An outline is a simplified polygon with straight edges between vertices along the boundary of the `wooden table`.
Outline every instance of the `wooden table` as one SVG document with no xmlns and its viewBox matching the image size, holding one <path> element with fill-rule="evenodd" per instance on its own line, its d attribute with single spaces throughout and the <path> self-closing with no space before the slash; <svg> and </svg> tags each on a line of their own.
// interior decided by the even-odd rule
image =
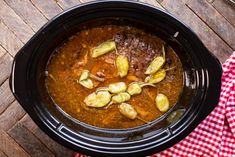
<svg viewBox="0 0 235 157">
<path fill-rule="evenodd" d="M 70 7 L 88 1 L 86 0 L 4 0 L 0 0 L 0 157 L 49 157 L 53 156 L 66 157 L 72 156 L 73 152 L 55 142 L 39 129 L 14 98 L 10 91 L 8 83 L 8 78 L 10 73 L 12 61 L 14 56 L 17 52 L 31 37 L 40 27 L 57 14 Z M 235 6 L 233 6 L 225 0 L 143 0 L 139 0 L 164 9 L 177 17 L 192 28 L 211 52 L 217 56 L 221 62 L 224 62 L 230 55 L 235 48 Z"/>
</svg>

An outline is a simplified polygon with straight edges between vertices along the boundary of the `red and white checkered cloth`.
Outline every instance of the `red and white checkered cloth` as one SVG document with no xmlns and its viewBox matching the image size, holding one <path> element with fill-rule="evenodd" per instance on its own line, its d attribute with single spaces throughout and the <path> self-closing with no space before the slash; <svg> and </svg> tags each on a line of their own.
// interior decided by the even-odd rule
<svg viewBox="0 0 235 157">
<path fill-rule="evenodd" d="M 216 108 L 208 115 L 206 119 L 201 122 L 194 131 L 181 141 L 172 147 L 157 154 L 152 155 L 149 157 L 180 157 L 184 156 L 195 157 L 201 156 L 206 157 L 230 157 L 235 156 L 235 51 L 231 56 L 223 65 L 222 85 L 220 99 L 218 104 Z M 75 157 L 85 157 L 87 156 L 76 153 Z"/>
</svg>

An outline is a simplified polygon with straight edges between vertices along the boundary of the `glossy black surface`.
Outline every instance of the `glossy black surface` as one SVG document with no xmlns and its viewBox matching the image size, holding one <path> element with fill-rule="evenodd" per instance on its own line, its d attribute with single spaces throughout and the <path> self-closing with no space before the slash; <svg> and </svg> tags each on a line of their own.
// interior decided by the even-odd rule
<svg viewBox="0 0 235 157">
<path fill-rule="evenodd" d="M 93 156 L 144 156 L 159 152 L 173 145 L 189 134 L 215 107 L 219 98 L 222 71 L 221 66 L 217 59 L 208 51 L 196 35 L 190 29 L 175 18 L 162 10 L 138 2 L 116 1 L 100 1 L 74 7 L 58 15 L 41 28 L 21 50 L 17 54 L 14 60 L 10 82 L 11 89 L 16 98 L 19 102 L 40 128 L 46 132 L 51 137 L 60 143 L 74 150 Z M 53 102 L 48 94 L 44 83 L 46 66 L 50 56 L 54 49 L 64 41 L 68 37 L 82 29 L 104 24 L 111 24 L 130 25 L 138 27 L 148 32 L 153 33 L 165 40 L 176 52 L 180 58 L 183 65 L 184 73 L 184 87 L 183 92 L 179 101 L 171 110 L 160 118 L 147 125 L 131 129 L 121 130 L 103 129 L 94 127 L 75 120 L 63 112 Z M 170 124 L 165 120 L 169 114 L 178 109 L 185 109 L 183 116 L 174 123 Z M 174 38 L 175 32 L 178 32 L 178 36 Z"/>
</svg>

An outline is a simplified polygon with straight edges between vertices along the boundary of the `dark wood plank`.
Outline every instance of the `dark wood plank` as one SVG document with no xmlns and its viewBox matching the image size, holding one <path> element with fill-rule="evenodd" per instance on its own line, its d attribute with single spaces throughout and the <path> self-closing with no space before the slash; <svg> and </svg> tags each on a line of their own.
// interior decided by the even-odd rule
<svg viewBox="0 0 235 157">
<path fill-rule="evenodd" d="M 234 27 L 214 8 L 205 0 L 190 0 L 186 3 L 188 7 L 189 7 L 206 23 L 226 42 L 235 50 L 235 27 Z M 235 12 L 234 13 L 235 15 Z"/>
<path fill-rule="evenodd" d="M 34 133 L 35 131 L 38 127 L 30 117 L 27 113 L 20 121 L 21 124 L 29 130 Z"/>
<path fill-rule="evenodd" d="M 45 0 L 31 0 L 31 1 L 43 14 L 45 16 L 49 19 L 50 19 L 59 13 L 62 12 L 62 9 L 57 5 L 55 1 L 49 0 L 51 1 Z"/>
<path fill-rule="evenodd" d="M 25 115 L 25 112 L 23 108 L 19 105 L 17 101 L 14 101 L 13 103 L 9 105 L 9 106 L 0 116 L 0 128 L 4 130 L 5 131 L 9 130 L 15 123 Z"/>
<path fill-rule="evenodd" d="M 48 147 L 46 148 L 49 148 L 56 156 L 57 157 L 73 157 L 74 153 L 73 151 L 68 149 L 61 145 L 56 142 L 48 136 L 38 128 L 35 131 L 35 135 L 42 140 L 42 143 Z"/>
<path fill-rule="evenodd" d="M 226 0 L 215 0 L 212 4 L 217 11 L 221 13 L 219 14 L 222 14 L 235 28 L 235 6 L 233 6 Z"/>
<path fill-rule="evenodd" d="M 64 10 L 76 5 L 80 4 L 79 0 L 57 0 L 57 3 L 60 7 L 64 9 Z"/>
<path fill-rule="evenodd" d="M 164 10 L 165 10 L 159 3 L 158 1 L 154 0 L 138 0 L 141 2 L 147 3 L 156 7 L 158 7 Z"/>
<path fill-rule="evenodd" d="M 37 138 L 41 140 L 43 144 L 47 146 L 47 148 L 51 150 L 57 157 L 72 157 L 74 153 L 74 152 L 70 150 L 59 144 L 46 135 L 41 129 L 36 126 L 36 125 L 28 115 L 25 115 L 20 122 L 22 123 L 22 125 L 29 129 Z"/>
<path fill-rule="evenodd" d="M 44 145 L 27 129 L 20 124 L 22 123 L 18 123 L 12 128 L 11 128 L 8 132 L 11 137 L 15 139 L 20 146 L 24 148 L 24 150 L 28 152 L 29 153 L 31 157 L 51 157 L 56 156 L 46 148 L 45 145 Z"/>
<path fill-rule="evenodd" d="M 23 44 L 16 36 L 12 31 L 8 29 L 6 25 L 0 20 L 0 31 L 1 29 L 0 34 L 1 38 L 0 39 L 0 45 L 4 47 L 13 57 L 17 52 L 23 45 Z"/>
<path fill-rule="evenodd" d="M 199 37 L 205 45 L 214 55 L 218 57 L 218 58 L 222 63 L 229 57 L 233 50 L 217 35 L 196 15 L 181 1 L 175 0 L 164 0 L 161 4 L 165 9 L 188 25 Z"/>
<path fill-rule="evenodd" d="M 0 70 L 1 68 L 0 73 L 0 84 L 1 84 L 9 77 L 11 70 L 13 58 L 8 54 L 7 53 L 1 57 L 0 60 Z"/>
<path fill-rule="evenodd" d="M 25 43 L 30 39 L 33 34 L 34 34 L 32 29 L 14 12 L 12 8 L 11 8 L 2 0 L 0 2 L 1 9 L 0 10 L 0 19 L 2 19 L 5 24 L 14 32 L 19 39 Z"/>
<path fill-rule="evenodd" d="M 0 130 L 0 150 L 1 150 L 9 157 L 30 157 L 28 153 L 27 153 L 12 139 L 7 133 L 2 130 Z"/>
<path fill-rule="evenodd" d="M 9 85 L 9 80 L 6 80 L 0 87 L 0 114 L 15 100 L 13 95 L 10 90 Z"/>
<path fill-rule="evenodd" d="M 0 57 L 2 57 L 6 52 L 6 51 L 0 44 Z"/>
<path fill-rule="evenodd" d="M 20 17 L 35 31 L 37 31 L 41 26 L 47 22 L 47 19 L 38 11 L 36 7 L 34 7 L 32 3 L 28 0 L 5 0 L 5 1 Z"/>
<path fill-rule="evenodd" d="M 7 155 L 1 151 L 0 152 L 0 157 L 7 157 Z"/>
</svg>

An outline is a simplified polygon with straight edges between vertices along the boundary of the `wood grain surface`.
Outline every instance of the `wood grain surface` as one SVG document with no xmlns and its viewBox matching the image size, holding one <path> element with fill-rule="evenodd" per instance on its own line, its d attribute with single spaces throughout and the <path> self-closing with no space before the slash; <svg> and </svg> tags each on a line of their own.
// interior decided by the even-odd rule
<svg viewBox="0 0 235 157">
<path fill-rule="evenodd" d="M 6 156 L 11 157 L 29 157 L 31 156 L 27 153 L 25 151 L 13 138 L 8 135 L 8 133 L 2 130 L 0 130 L 0 150 L 3 151 Z"/>
<path fill-rule="evenodd" d="M 5 25 L 1 19 L 0 20 L 0 37 L 1 35 L 0 42 L 1 46 L 5 48 L 9 53 L 10 55 L 14 56 L 17 52 L 23 45 L 22 41 L 17 38 L 15 34 Z"/>
<path fill-rule="evenodd" d="M 0 47 L 0 57 L 2 57 L 6 52 L 6 51 L 1 45 Z"/>
<path fill-rule="evenodd" d="M 9 105 L 10 107 L 10 104 L 14 101 L 14 97 L 10 90 L 9 84 L 9 80 L 7 79 L 0 87 L 0 114 L 4 114 L 4 112 Z M 8 123 L 8 121 L 5 121 L 5 123 Z"/>
<path fill-rule="evenodd" d="M 13 58 L 23 45 L 49 20 L 64 10 L 79 4 L 88 2 L 91 0 L 0 0 L 0 86 L 0 157 L 72 157 L 74 152 L 55 142 L 38 127 L 15 99 L 10 90 L 9 83 L 9 79 Z M 208 49 L 223 63 L 235 49 L 235 6 L 233 6 L 226 0 L 142 0 L 137 0 L 141 2 L 146 3 L 165 10 L 173 15 L 191 28 L 199 37 Z"/>
<path fill-rule="evenodd" d="M 48 21 L 44 15 L 40 13 L 40 11 L 28 0 L 6 0 L 5 2 L 14 10 L 16 14 L 20 16 L 34 31 L 36 31 L 44 24 Z"/>
<path fill-rule="evenodd" d="M 230 4 L 228 1 L 229 0 L 215 0 L 214 2 L 213 0 L 212 6 L 227 20 L 235 27 L 235 6 Z"/>
</svg>

